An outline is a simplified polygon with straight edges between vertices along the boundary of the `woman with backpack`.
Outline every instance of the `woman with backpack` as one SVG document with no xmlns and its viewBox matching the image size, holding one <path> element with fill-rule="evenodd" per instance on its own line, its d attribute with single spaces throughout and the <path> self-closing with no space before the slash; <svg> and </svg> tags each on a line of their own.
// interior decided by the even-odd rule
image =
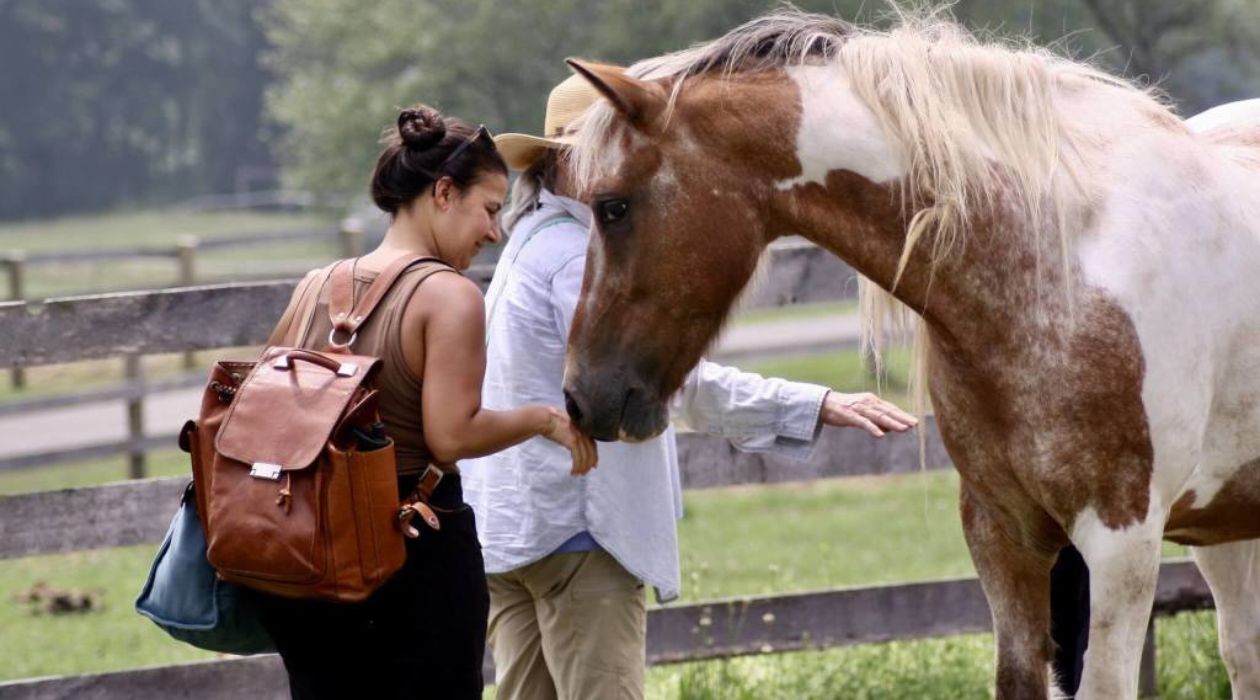
<svg viewBox="0 0 1260 700">
<path fill-rule="evenodd" d="M 597 461 L 593 442 L 574 428 L 562 408 L 538 405 L 494 412 L 480 407 L 485 361 L 484 303 L 478 285 L 459 274 L 483 245 L 501 240 L 496 220 L 507 190 L 507 168 L 488 132 L 420 104 L 402 111 L 395 127 L 387 132 L 371 181 L 372 200 L 392 218 L 381 246 L 348 264 L 353 268 L 352 298 L 362 298 L 372 281 L 398 259 L 420 255 L 430 259 L 407 268 L 349 338 L 338 337 L 328 314 L 331 268 L 310 272 L 298 287 L 269 344 L 319 349 L 325 337 L 360 354 L 383 358 L 378 407 L 385 431 L 395 444 L 400 496 L 411 493 L 431 464 L 444 473 L 427 502 L 440 521 L 440 529 L 421 527 L 421 537 L 408 540 L 404 567 L 362 603 L 340 603 L 262 595 L 261 620 L 274 639 L 289 676 L 292 698 L 480 698 L 488 605 L 487 585 L 472 512 L 463 500 L 456 460 L 489 454 L 540 435 L 568 449 L 575 474 L 586 473 Z"/>
</svg>

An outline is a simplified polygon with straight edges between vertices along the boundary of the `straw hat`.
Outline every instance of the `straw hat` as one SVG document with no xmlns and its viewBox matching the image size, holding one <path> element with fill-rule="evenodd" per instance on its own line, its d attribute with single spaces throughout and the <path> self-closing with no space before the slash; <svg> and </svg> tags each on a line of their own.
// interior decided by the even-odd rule
<svg viewBox="0 0 1260 700">
<path fill-rule="evenodd" d="M 601 96 L 587 80 L 575 73 L 552 89 L 548 97 L 544 121 L 544 136 L 513 133 L 500 134 L 494 137 L 496 148 L 512 170 L 525 170 L 537 160 L 547 149 L 572 144 L 574 140 L 575 120 Z"/>
</svg>

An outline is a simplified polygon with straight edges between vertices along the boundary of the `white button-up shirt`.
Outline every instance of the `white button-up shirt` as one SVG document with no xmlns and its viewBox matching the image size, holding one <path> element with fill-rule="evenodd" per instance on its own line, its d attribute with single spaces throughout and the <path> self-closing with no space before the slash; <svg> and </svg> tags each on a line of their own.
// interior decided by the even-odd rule
<svg viewBox="0 0 1260 700">
<path fill-rule="evenodd" d="M 598 443 L 599 466 L 585 477 L 570 476 L 571 458 L 565 448 L 539 437 L 489 456 L 459 463 L 465 499 L 474 509 L 487 572 L 500 574 L 540 560 L 584 530 L 637 578 L 655 587 L 660 602 L 676 599 L 681 586 L 676 522 L 682 513 L 682 496 L 674 429 L 670 427 L 661 436 L 639 443 Z M 566 343 L 584 272 L 590 211 L 579 202 L 542 191 L 539 209 L 518 221 L 500 259 L 487 296 L 487 368 L 483 391 L 484 408 L 509 409 L 532 403 L 564 406 L 562 388 Z M 703 361 L 691 372 L 670 406 L 674 415 L 693 429 L 726 437 L 739 449 L 808 456 L 819 429 L 819 415 L 826 387 L 772 379 Z"/>
</svg>

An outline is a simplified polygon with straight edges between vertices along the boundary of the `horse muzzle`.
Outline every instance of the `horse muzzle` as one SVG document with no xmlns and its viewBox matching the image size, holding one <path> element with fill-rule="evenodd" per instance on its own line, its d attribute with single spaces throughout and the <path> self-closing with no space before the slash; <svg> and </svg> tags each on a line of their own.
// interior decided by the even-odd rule
<svg viewBox="0 0 1260 700">
<path fill-rule="evenodd" d="M 585 372 L 566 378 L 564 390 L 567 410 L 572 420 L 584 432 L 599 441 L 614 441 L 639 442 L 655 437 L 664 431 L 668 424 L 668 407 L 665 401 L 654 398 L 641 384 L 628 380 L 618 372 L 602 373 Z"/>
</svg>

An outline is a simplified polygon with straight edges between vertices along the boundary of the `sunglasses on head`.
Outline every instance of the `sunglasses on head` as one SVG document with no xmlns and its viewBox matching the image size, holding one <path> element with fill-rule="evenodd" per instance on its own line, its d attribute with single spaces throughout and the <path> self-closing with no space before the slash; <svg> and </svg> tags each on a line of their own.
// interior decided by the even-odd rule
<svg viewBox="0 0 1260 700">
<path fill-rule="evenodd" d="M 433 171 L 439 175 L 447 164 L 453 161 L 463 152 L 474 143 L 480 139 L 485 138 L 489 139 L 492 149 L 494 146 L 493 137 L 490 132 L 483 123 L 464 141 L 457 146 Z"/>
</svg>

